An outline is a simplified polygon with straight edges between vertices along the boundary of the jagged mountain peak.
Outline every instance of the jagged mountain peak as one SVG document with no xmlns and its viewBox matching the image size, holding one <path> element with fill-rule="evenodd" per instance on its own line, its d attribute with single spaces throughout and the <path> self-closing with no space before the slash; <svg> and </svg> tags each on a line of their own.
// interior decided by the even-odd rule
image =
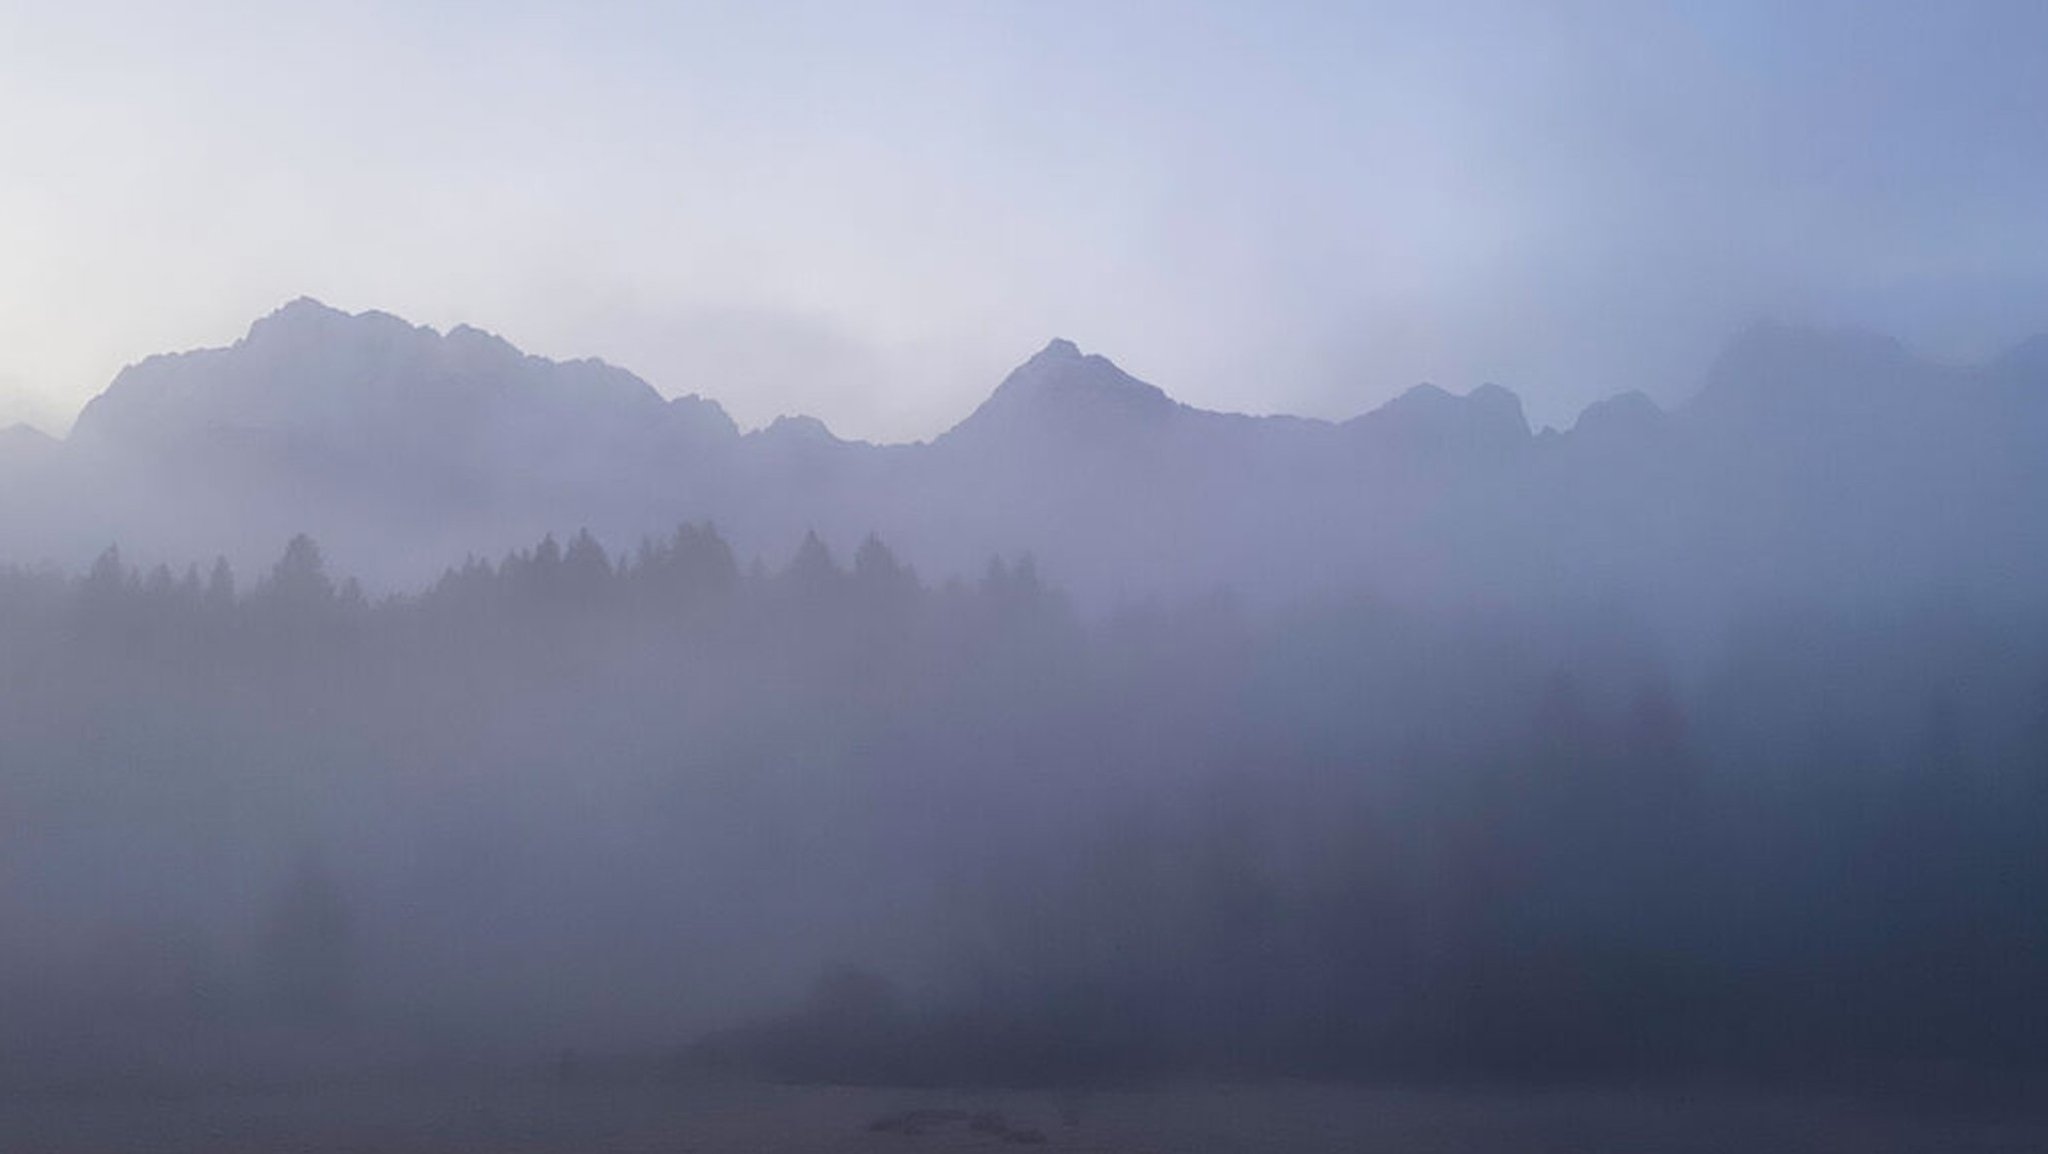
<svg viewBox="0 0 2048 1154">
<path fill-rule="evenodd" d="M 282 327 L 299 327 L 336 322 L 349 319 L 354 315 L 331 306 L 310 295 L 301 295 L 282 304 L 252 323 L 251 332 Z"/>
<path fill-rule="evenodd" d="M 1070 340 L 1056 338 L 1009 374 L 993 393 L 970 415 L 945 436 L 952 439 L 1019 434 L 1085 439 L 1163 423 L 1183 408 L 1159 388 L 1132 376 L 1101 354 L 1085 354 Z"/>
<path fill-rule="evenodd" d="M 234 345 L 155 357 L 128 367 L 81 412 L 76 431 L 84 440 L 181 441 L 216 430 L 233 429 L 319 440 L 399 437 L 421 448 L 435 435 L 456 436 L 480 427 L 555 422 L 565 428 L 686 418 L 713 432 L 737 432 L 716 403 L 692 397 L 685 406 L 670 405 L 651 385 L 625 370 L 594 359 L 559 362 L 528 355 L 501 337 L 465 324 L 443 333 L 382 312 L 349 313 L 300 296 L 257 320 Z"/>
<path fill-rule="evenodd" d="M 362 339 L 374 334 L 388 340 L 413 336 L 432 339 L 439 337 L 432 329 L 414 325 L 392 314 L 374 310 L 352 313 L 328 305 L 310 296 L 299 296 L 253 322 L 240 344 L 256 346 L 288 347 L 328 344 L 337 340 Z"/>
<path fill-rule="evenodd" d="M 1384 447 L 1409 451 L 1473 450 L 1485 452 L 1505 451 L 1530 439 L 1531 433 L 1519 395 L 1500 385 L 1485 383 L 1460 396 L 1428 382 L 1414 386 L 1380 407 L 1345 423 L 1345 428 Z"/>
<path fill-rule="evenodd" d="M 1047 393 L 1077 395 L 1090 392 L 1120 394 L 1153 402 L 1172 403 L 1163 391 L 1126 373 L 1105 355 L 1084 353 L 1072 340 L 1055 338 L 1012 372 L 998 388 L 996 394 Z"/>
<path fill-rule="evenodd" d="M 283 303 L 253 324 L 259 326 L 269 323 L 301 323 L 324 319 L 345 319 L 355 315 L 329 305 L 311 295 L 301 295 Z"/>
<path fill-rule="evenodd" d="M 811 416 L 799 414 L 785 414 L 777 417 L 767 426 L 750 435 L 766 441 L 798 444 L 836 444 L 843 443 L 822 420 Z"/>
</svg>

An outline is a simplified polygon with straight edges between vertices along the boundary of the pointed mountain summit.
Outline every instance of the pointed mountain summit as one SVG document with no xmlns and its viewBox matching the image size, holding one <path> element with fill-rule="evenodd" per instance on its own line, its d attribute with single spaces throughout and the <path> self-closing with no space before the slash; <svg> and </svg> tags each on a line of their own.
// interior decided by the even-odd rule
<svg viewBox="0 0 2048 1154">
<path fill-rule="evenodd" d="M 1185 409 L 1159 388 L 1129 375 L 1103 355 L 1082 353 L 1072 341 L 1057 338 L 1013 371 L 979 407 L 940 439 L 946 442 L 982 443 L 1020 438 L 1094 442 L 1164 425 Z"/>
<path fill-rule="evenodd" d="M 415 326 L 391 314 L 376 310 L 353 314 L 331 307 L 310 296 L 299 296 L 252 323 L 242 343 L 280 347 L 302 346 L 344 337 L 350 328 L 363 332 L 376 330 L 397 339 L 416 330 Z"/>
<path fill-rule="evenodd" d="M 778 416 L 766 427 L 746 435 L 754 442 L 790 445 L 837 445 L 845 443 L 820 418 L 799 414 L 784 414 Z"/>
</svg>

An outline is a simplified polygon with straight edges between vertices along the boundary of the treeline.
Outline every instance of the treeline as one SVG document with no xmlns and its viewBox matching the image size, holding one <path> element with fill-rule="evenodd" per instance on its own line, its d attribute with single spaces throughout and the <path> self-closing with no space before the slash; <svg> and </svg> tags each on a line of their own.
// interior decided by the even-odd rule
<svg viewBox="0 0 2048 1154">
<path fill-rule="evenodd" d="M 813 536 L 780 568 L 741 563 L 708 525 L 614 556 L 587 534 L 456 568 L 421 593 L 375 599 L 332 575 L 306 538 L 245 589 L 229 570 L 136 573 L 112 551 L 85 575 L 0 574 L 0 1076 L 29 1080 L 172 1068 L 209 1053 L 220 1076 L 282 1062 L 660 1051 L 714 1029 L 688 1061 L 791 1077 L 913 1081 L 1107 1078 L 1170 1071 L 1419 1076 L 1803 1071 L 1939 1062 L 2022 1068 L 2048 1061 L 2048 901 L 2048 633 L 2040 620 L 1934 601 L 1871 618 L 1794 605 L 1744 616 L 1710 652 L 1677 656 L 1657 631 L 1615 606 L 1424 610 L 1355 597 L 1254 614 L 1225 598 L 1083 618 L 1023 560 L 993 561 L 980 580 L 929 585 L 870 537 L 844 562 Z"/>
</svg>

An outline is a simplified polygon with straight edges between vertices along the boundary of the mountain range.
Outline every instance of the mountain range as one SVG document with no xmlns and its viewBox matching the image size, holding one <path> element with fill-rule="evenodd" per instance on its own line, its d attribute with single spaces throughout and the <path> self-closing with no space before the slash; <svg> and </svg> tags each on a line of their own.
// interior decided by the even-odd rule
<svg viewBox="0 0 2048 1154">
<path fill-rule="evenodd" d="M 713 399 L 665 396 L 632 373 L 596 360 L 551 362 L 470 326 L 439 332 L 379 312 L 348 314 L 302 298 L 259 320 L 232 346 L 151 357 L 122 371 L 60 442 L 24 427 L 0 431 L 0 560 L 78 566 L 111 542 L 144 562 L 203 563 L 222 553 L 248 572 L 302 530 L 321 540 L 338 567 L 387 588 L 415 587 L 466 554 L 488 555 L 583 526 L 618 548 L 686 521 L 714 521 L 741 554 L 779 563 L 813 529 L 842 556 L 873 531 L 934 580 L 977 574 L 991 556 L 1024 554 L 1089 604 L 1228 590 L 1259 600 L 1339 591 L 1418 601 L 1605 600 L 1715 614 L 1762 596 L 1889 600 L 1955 592 L 2032 603 L 2048 566 L 2048 337 L 1973 368 L 1933 364 L 1882 336 L 1760 325 L 1730 343 L 1689 401 L 1668 411 L 1636 392 L 1591 405 L 1568 430 L 1532 430 L 1514 393 L 1492 384 L 1459 396 L 1425 384 L 1347 422 L 1198 410 L 1061 339 L 1018 366 L 973 413 L 930 442 L 882 445 L 843 440 L 809 417 L 743 433 Z"/>
</svg>

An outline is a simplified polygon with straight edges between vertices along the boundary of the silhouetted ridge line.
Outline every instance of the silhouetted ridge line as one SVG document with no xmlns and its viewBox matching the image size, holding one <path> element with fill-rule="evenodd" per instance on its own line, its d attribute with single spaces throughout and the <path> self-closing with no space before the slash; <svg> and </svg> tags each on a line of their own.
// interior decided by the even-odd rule
<svg viewBox="0 0 2048 1154">
<path fill-rule="evenodd" d="M 742 555 L 771 554 L 809 529 L 842 551 L 875 529 L 929 577 L 973 577 L 988 554 L 1029 551 L 1060 573 L 1081 601 L 1101 609 L 1132 598 L 1204 596 L 1226 587 L 1266 605 L 1341 589 L 1367 589 L 1406 600 L 1624 598 L 1708 630 L 1764 583 L 1876 604 L 1943 587 L 2007 600 L 2048 579 L 2048 540 L 2031 530 L 2027 510 L 2048 494 L 2048 377 L 2025 346 L 1990 367 L 1933 366 L 1884 337 L 1760 325 L 1729 345 L 1692 400 L 1664 411 L 1639 394 L 1590 406 L 1570 432 L 1535 436 L 1517 395 L 1489 383 L 1460 394 L 1423 384 L 1345 423 L 1198 410 L 1065 339 L 1053 340 L 1010 373 L 961 423 L 927 443 L 879 445 L 843 440 L 814 419 L 791 415 L 746 436 L 714 400 L 664 397 L 639 377 L 599 361 L 550 362 L 464 325 L 442 334 L 379 313 L 348 314 L 302 299 L 260 320 L 236 346 L 153 358 L 125 370 L 53 453 L 0 444 L 11 482 L 0 498 L 0 540 L 14 557 L 82 564 L 105 539 L 181 564 L 224 554 L 248 565 L 293 531 L 311 531 L 378 589 L 417 584 L 426 557 L 500 553 L 546 525 L 581 524 L 614 541 L 660 533 L 679 521 L 716 519 Z"/>
</svg>

